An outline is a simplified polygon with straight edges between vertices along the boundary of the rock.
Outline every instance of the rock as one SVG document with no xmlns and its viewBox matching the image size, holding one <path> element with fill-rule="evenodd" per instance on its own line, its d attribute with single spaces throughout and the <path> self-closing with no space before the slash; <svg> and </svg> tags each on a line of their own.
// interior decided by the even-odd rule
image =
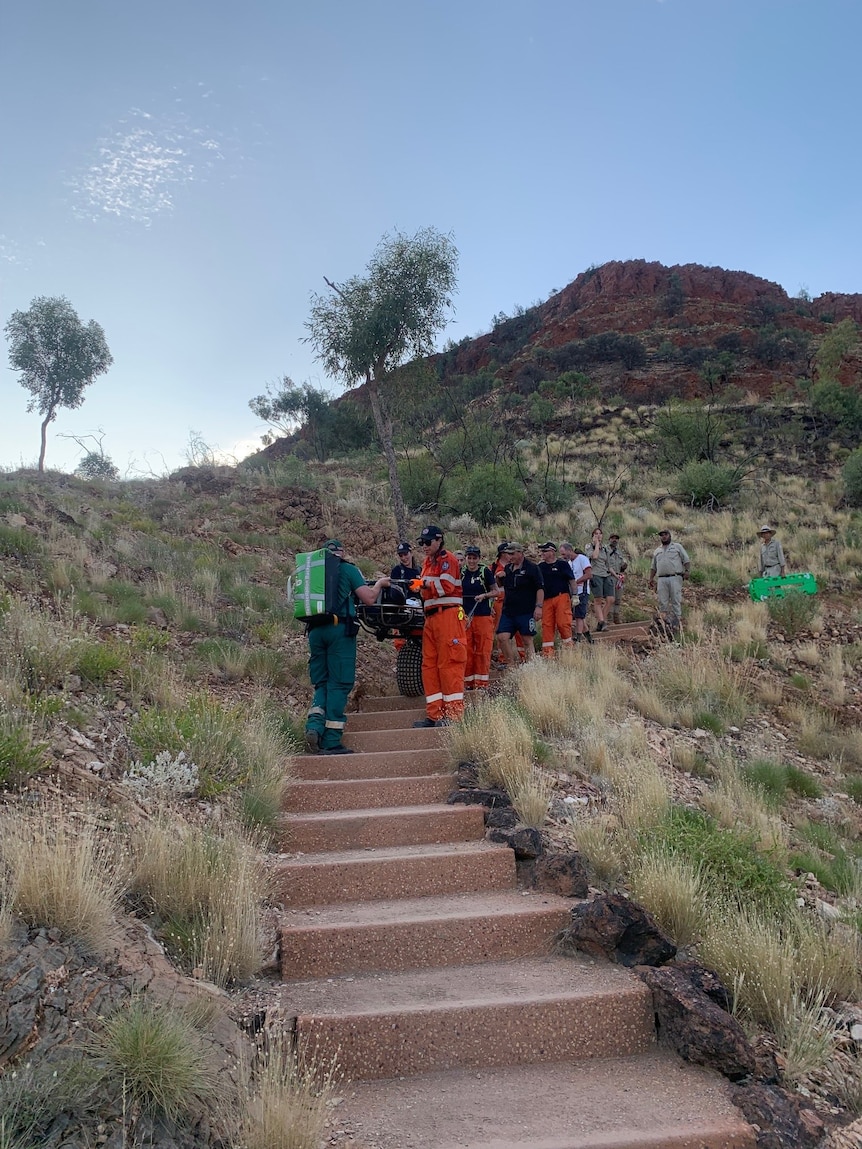
<svg viewBox="0 0 862 1149">
<path fill-rule="evenodd" d="M 520 885 L 562 897 L 575 898 L 586 898 L 589 887 L 587 870 L 582 856 L 576 852 L 569 853 L 551 854 L 545 853 L 533 860 L 519 860 L 517 866 L 518 880 Z"/>
<path fill-rule="evenodd" d="M 826 922 L 833 922 L 838 920 L 840 916 L 840 912 L 837 907 L 818 898 L 815 902 L 815 908 L 818 915 Z"/>
<path fill-rule="evenodd" d="M 148 606 L 146 614 L 146 620 L 149 625 L 162 629 L 167 629 L 169 625 L 169 621 L 165 612 L 162 608 L 154 606 Z"/>
<path fill-rule="evenodd" d="M 651 915 L 640 906 L 619 894 L 602 894 L 591 901 L 575 907 L 571 911 L 572 925 L 560 935 L 560 942 L 597 957 L 603 957 L 625 966 L 648 965 L 661 965 L 675 956 L 676 948 L 672 941 L 662 932 Z"/>
<path fill-rule="evenodd" d="M 803 1107 L 799 1100 L 781 1087 L 757 1082 L 734 1086 L 732 1099 L 750 1124 L 754 1127 L 758 1149 L 815 1149 L 824 1135 L 825 1128 L 821 1120 L 813 1110 Z"/>
<path fill-rule="evenodd" d="M 474 764 L 465 762 L 458 764 L 456 771 L 456 779 L 459 789 L 472 788 L 478 787 L 478 769 Z"/>
<path fill-rule="evenodd" d="M 508 845 L 512 849 L 519 860 L 534 860 L 542 853 L 544 848 L 540 831 L 535 829 L 522 826 L 516 826 L 511 828 L 503 827 L 494 827 L 487 831 L 487 840 L 500 844 Z"/>
<path fill-rule="evenodd" d="M 512 829 L 517 823 L 517 815 L 512 807 L 495 807 L 486 809 L 485 816 L 485 824 L 487 828 Z"/>
<path fill-rule="evenodd" d="M 507 794 L 503 790 L 491 788 L 487 789 L 479 788 L 460 790 L 451 792 L 447 799 L 447 804 L 484 805 L 492 808 L 499 807 L 511 807 L 511 802 Z"/>
<path fill-rule="evenodd" d="M 677 1052 L 688 1061 L 714 1068 L 735 1082 L 753 1073 L 755 1066 L 754 1052 L 738 1022 L 697 984 L 701 977 L 682 966 L 669 965 L 661 968 L 645 968 L 636 972 L 652 990 L 660 1037 L 668 1041 Z"/>
</svg>

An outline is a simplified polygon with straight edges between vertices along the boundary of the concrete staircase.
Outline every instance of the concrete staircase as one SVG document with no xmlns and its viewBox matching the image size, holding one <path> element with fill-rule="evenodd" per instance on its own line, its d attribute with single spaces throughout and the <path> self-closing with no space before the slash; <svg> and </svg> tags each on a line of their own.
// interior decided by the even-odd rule
<svg viewBox="0 0 862 1149">
<path fill-rule="evenodd" d="M 569 901 L 516 888 L 514 853 L 485 841 L 482 808 L 444 804 L 452 784 L 442 730 L 411 728 L 422 713 L 410 699 L 364 699 L 364 713 L 351 716 L 344 742 L 356 751 L 352 756 L 301 756 L 296 763 L 299 780 L 289 790 L 282 822 L 284 859 L 277 871 L 285 910 L 280 934 L 284 996 L 300 1042 L 327 1058 L 336 1057 L 346 1079 L 332 1143 L 360 1149 L 753 1149 L 754 1136 L 729 1101 L 724 1081 L 657 1048 L 650 993 L 634 975 L 618 966 L 552 955 L 551 938 L 569 920 Z"/>
</svg>

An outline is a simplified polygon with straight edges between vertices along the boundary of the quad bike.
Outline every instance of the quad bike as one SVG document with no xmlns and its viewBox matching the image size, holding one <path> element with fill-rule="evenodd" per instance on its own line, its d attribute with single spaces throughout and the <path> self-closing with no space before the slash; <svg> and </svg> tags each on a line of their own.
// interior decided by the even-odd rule
<svg viewBox="0 0 862 1149">
<path fill-rule="evenodd" d="M 395 639 L 404 643 L 399 647 L 396 659 L 396 682 L 400 695 L 407 697 L 419 697 L 424 695 L 422 676 L 422 636 L 424 624 L 424 612 L 421 600 L 412 596 L 407 585 L 394 584 L 382 591 L 379 601 L 371 605 L 357 604 L 357 618 L 364 629 L 373 634 L 378 640 Z"/>
</svg>

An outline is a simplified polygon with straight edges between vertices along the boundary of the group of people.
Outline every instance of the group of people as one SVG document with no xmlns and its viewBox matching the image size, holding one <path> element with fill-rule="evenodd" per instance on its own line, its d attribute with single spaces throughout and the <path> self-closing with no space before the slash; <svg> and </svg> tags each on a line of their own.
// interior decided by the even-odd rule
<svg viewBox="0 0 862 1149">
<path fill-rule="evenodd" d="M 620 622 L 628 559 L 615 532 L 605 541 L 601 526 L 593 531 L 589 545 L 580 551 L 569 542 L 540 544 L 538 563 L 527 558 L 523 543 L 502 541 L 490 566 L 483 564 L 480 546 L 468 545 L 461 551 L 448 551 L 442 529 L 432 523 L 423 529 L 417 541 L 422 553 L 420 566 L 414 559 L 413 548 L 407 540 L 397 543 L 397 562 L 389 574 L 368 585 L 354 565 L 342 561 L 339 576 L 339 593 L 344 599 L 343 613 L 332 623 L 309 632 L 309 670 L 315 693 L 306 726 L 306 746 L 311 753 L 339 754 L 351 752 L 342 744 L 347 699 L 355 681 L 356 646 L 354 629 L 350 624 L 352 598 L 373 604 L 386 586 L 399 585 L 420 596 L 424 609 L 422 673 L 426 715 L 416 726 L 445 726 L 463 717 L 465 691 L 488 689 L 495 642 L 501 664 L 515 665 L 534 656 L 534 637 L 540 633 L 542 656 L 555 658 L 557 639 L 563 650 L 578 642 L 593 642 L 586 618 L 592 603 L 597 632 Z M 666 527 L 658 532 L 659 545 L 652 554 L 648 586 L 657 589 L 658 609 L 667 630 L 675 634 L 681 624 L 683 584 L 690 577 L 691 559 Z M 761 527 L 760 573 L 768 576 L 785 574 L 784 554 L 771 526 Z M 325 546 L 343 558 L 341 542 L 331 539 Z"/>
</svg>

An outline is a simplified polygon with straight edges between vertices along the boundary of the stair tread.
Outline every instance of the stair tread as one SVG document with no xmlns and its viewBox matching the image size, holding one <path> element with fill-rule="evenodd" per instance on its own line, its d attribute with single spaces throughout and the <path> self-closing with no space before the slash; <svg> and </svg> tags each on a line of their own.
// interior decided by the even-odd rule
<svg viewBox="0 0 862 1149">
<path fill-rule="evenodd" d="M 503 891 L 485 894 L 470 892 L 406 899 L 396 899 L 301 908 L 283 911 L 282 928 L 288 930 L 332 928 L 451 919 L 480 919 L 511 914 L 532 914 L 555 910 L 568 913 L 572 902 L 553 895 L 530 892 Z"/>
<path fill-rule="evenodd" d="M 450 806 L 440 803 L 429 803 L 405 806 L 375 807 L 327 812 L 295 813 L 287 812 L 281 816 L 289 822 L 296 821 L 310 822 L 336 819 L 369 818 L 431 814 L 438 815 L 463 816 L 463 811 L 472 809 L 465 805 L 454 805 Z"/>
<path fill-rule="evenodd" d="M 714 1149 L 754 1149 L 754 1135 L 731 1102 L 729 1084 L 711 1072 L 683 1062 L 671 1052 L 656 1047 L 646 1053 L 618 1058 L 481 1069 L 450 1070 L 408 1077 L 357 1083 L 344 1087 L 337 1121 L 356 1131 L 356 1149 L 480 1149 Z"/>
<path fill-rule="evenodd" d="M 508 846 L 495 844 L 483 839 L 472 841 L 408 845 L 404 846 L 364 847 L 341 851 L 284 853 L 278 857 L 277 863 L 294 866 L 339 865 L 366 861 L 371 862 L 398 861 L 403 859 L 496 853 L 503 854 L 511 851 Z"/>
<path fill-rule="evenodd" d="M 392 784 L 400 782 L 417 783 L 429 779 L 438 779 L 442 777 L 453 777 L 454 775 L 450 765 L 446 764 L 446 767 L 426 774 L 414 775 L 398 775 L 388 776 L 384 775 L 359 778 L 346 777 L 342 778 L 316 779 L 291 779 L 288 784 L 290 788 L 296 787 L 300 789 L 325 788 L 330 787 L 334 789 L 341 787 L 364 785 L 370 783 L 379 783 Z"/>
<path fill-rule="evenodd" d="M 291 1012 L 321 1016 L 437 1011 L 495 1005 L 515 1006 L 532 1002 L 580 999 L 611 993 L 644 996 L 650 992 L 640 980 L 623 967 L 577 958 L 546 956 L 472 965 L 343 976 L 286 983 L 283 995 L 290 1005 Z"/>
</svg>

